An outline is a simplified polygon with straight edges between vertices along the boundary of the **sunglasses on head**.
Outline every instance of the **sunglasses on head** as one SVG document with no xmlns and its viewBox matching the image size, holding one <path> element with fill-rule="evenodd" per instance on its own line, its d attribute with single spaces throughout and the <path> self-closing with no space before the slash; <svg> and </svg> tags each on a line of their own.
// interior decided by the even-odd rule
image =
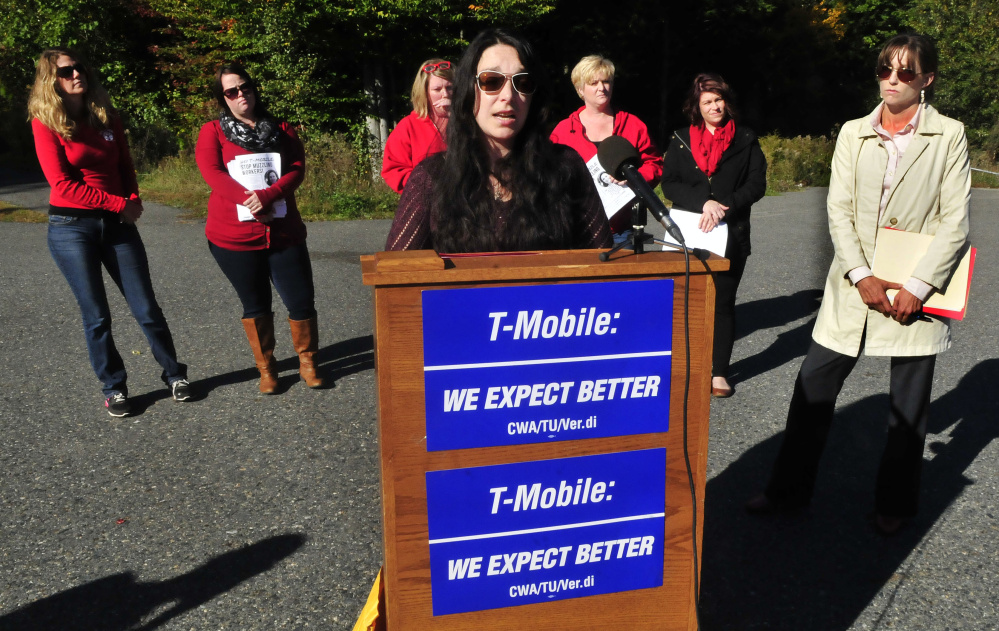
<svg viewBox="0 0 999 631">
<path fill-rule="evenodd" d="M 490 95 L 498 94 L 503 88 L 507 80 L 510 80 L 515 90 L 520 94 L 524 96 L 532 95 L 537 90 L 537 85 L 533 78 L 526 72 L 509 75 L 495 71 L 487 70 L 479 73 L 476 77 L 476 82 L 479 89 L 484 93 Z"/>
<path fill-rule="evenodd" d="M 56 76 L 63 79 L 69 79 L 73 77 L 74 72 L 78 72 L 81 76 L 85 74 L 85 69 L 83 65 L 77 62 L 71 65 L 65 66 L 58 66 L 56 69 Z"/>
<path fill-rule="evenodd" d="M 243 84 L 222 91 L 222 93 L 228 100 L 234 100 L 241 91 L 245 95 L 249 95 L 255 93 L 252 85 L 248 83 L 243 83 Z"/>
<path fill-rule="evenodd" d="M 430 74 L 438 70 L 446 70 L 451 68 L 452 64 L 448 61 L 445 61 L 437 63 L 424 65 L 422 69 L 423 72 Z"/>
<path fill-rule="evenodd" d="M 897 73 L 898 80 L 904 83 L 908 83 L 912 81 L 918 76 L 925 73 L 919 73 L 909 68 L 894 69 L 887 65 L 882 65 L 877 71 L 876 76 L 881 80 L 886 80 L 890 78 L 893 72 Z"/>
</svg>

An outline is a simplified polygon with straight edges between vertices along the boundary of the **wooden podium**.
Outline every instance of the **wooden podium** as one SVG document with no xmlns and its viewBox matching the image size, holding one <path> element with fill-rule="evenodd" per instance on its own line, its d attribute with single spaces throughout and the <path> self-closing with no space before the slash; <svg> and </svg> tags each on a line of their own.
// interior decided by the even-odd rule
<svg viewBox="0 0 999 631">
<path fill-rule="evenodd" d="M 433 251 L 382 252 L 361 257 L 363 282 L 373 287 L 375 322 L 375 355 L 381 464 L 386 622 L 387 631 L 521 630 L 531 628 L 572 631 L 582 629 L 691 630 L 695 628 L 691 500 L 683 454 L 683 422 L 685 367 L 684 318 L 684 260 L 677 252 L 626 253 L 606 262 L 598 261 L 598 251 L 566 251 L 441 259 Z M 672 320 L 660 326 L 672 326 L 672 359 L 670 373 L 668 432 L 460 449 L 429 450 L 424 377 L 423 291 L 436 289 L 554 285 L 671 278 L 674 286 Z M 639 451 L 665 448 L 665 502 L 661 586 L 435 616 L 431 578 L 431 555 L 428 528 L 428 472 Z M 698 550 L 701 542 L 709 418 L 711 353 L 713 334 L 714 283 L 710 272 L 728 269 L 728 260 L 713 256 L 704 262 L 691 257 L 689 300 L 690 391 L 687 406 L 687 443 L 697 497 Z"/>
</svg>

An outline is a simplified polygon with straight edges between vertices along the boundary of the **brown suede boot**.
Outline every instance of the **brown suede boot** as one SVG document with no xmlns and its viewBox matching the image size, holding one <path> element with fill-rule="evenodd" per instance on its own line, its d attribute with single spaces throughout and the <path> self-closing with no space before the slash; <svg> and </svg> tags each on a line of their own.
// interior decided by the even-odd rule
<svg viewBox="0 0 999 631">
<path fill-rule="evenodd" d="M 254 356 L 255 362 L 260 374 L 259 391 L 264 394 L 274 394 L 277 388 L 277 371 L 276 362 L 273 356 L 275 344 L 273 320 L 273 313 L 267 315 L 242 319 L 245 332 Z"/>
<path fill-rule="evenodd" d="M 318 388 L 323 385 L 323 381 L 316 373 L 315 359 L 318 348 L 318 338 L 317 319 L 315 316 L 307 320 L 295 320 L 289 319 L 294 349 L 299 356 L 300 364 L 300 375 L 309 388 Z"/>
</svg>

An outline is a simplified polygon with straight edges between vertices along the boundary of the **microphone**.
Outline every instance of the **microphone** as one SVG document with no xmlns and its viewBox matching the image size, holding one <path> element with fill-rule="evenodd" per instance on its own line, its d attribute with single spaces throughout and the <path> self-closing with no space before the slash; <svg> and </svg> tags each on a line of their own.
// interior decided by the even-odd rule
<svg viewBox="0 0 999 631">
<path fill-rule="evenodd" d="M 625 180 L 629 186 L 645 203 L 655 218 L 660 222 L 671 237 L 686 248 L 685 241 L 679 228 L 668 215 L 669 211 L 645 180 L 638 172 L 640 158 L 636 148 L 628 141 L 620 136 L 610 136 L 601 142 L 598 151 L 598 160 L 604 170 L 618 180 Z"/>
</svg>

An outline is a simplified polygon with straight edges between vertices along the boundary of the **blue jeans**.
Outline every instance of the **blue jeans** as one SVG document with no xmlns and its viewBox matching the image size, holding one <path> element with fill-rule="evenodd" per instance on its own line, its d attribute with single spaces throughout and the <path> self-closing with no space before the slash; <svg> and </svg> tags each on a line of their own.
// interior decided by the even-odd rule
<svg viewBox="0 0 999 631">
<path fill-rule="evenodd" d="M 146 253 L 135 225 L 121 223 L 115 218 L 82 218 L 59 215 L 49 215 L 48 246 L 55 263 L 67 280 L 81 310 L 85 338 L 92 367 L 102 384 L 105 398 L 117 393 L 127 394 L 127 377 L 124 364 L 114 342 L 111 329 L 112 320 L 101 270 L 103 266 L 121 292 L 150 345 L 154 357 L 163 369 L 161 377 L 168 385 L 186 376 L 186 366 L 177 362 L 173 340 L 164 316 L 156 300 L 150 278 Z"/>
</svg>

